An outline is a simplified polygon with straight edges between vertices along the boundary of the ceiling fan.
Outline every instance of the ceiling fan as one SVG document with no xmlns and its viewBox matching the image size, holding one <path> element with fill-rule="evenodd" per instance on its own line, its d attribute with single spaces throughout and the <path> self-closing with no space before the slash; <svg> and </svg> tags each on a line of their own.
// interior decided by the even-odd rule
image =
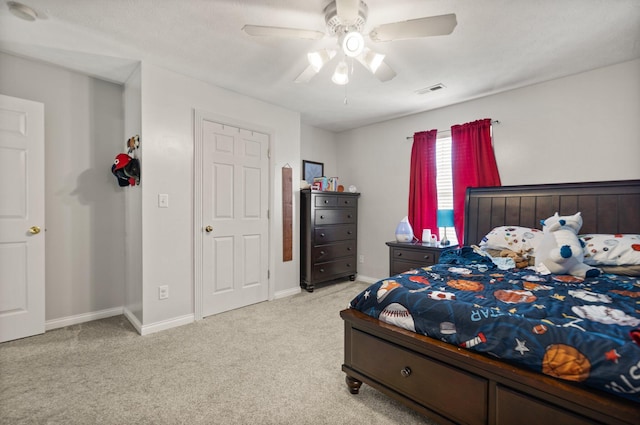
<svg viewBox="0 0 640 425">
<path fill-rule="evenodd" d="M 396 75 L 395 71 L 384 61 L 385 55 L 376 52 L 365 46 L 363 31 L 368 15 L 368 6 L 363 0 L 333 0 L 324 9 L 327 32 L 283 27 L 246 25 L 241 29 L 250 36 L 265 36 L 310 39 L 318 40 L 328 36 L 337 38 L 338 49 L 323 49 L 308 53 L 309 66 L 296 78 L 295 82 L 308 82 L 332 59 L 340 52 L 342 54 L 332 78 L 333 82 L 340 85 L 347 84 L 349 79 L 349 65 L 345 59 L 354 58 L 359 62 L 382 82 L 393 79 Z M 445 35 L 451 34 L 457 24 L 456 14 L 445 14 L 380 25 L 368 33 L 369 39 L 376 42 Z"/>
</svg>

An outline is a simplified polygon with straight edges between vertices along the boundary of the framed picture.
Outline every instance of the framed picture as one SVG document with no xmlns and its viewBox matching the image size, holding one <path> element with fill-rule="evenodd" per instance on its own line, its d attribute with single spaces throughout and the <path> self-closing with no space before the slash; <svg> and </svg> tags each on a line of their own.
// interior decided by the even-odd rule
<svg viewBox="0 0 640 425">
<path fill-rule="evenodd" d="M 310 184 L 313 184 L 314 178 L 324 176 L 324 163 L 303 160 L 303 179 Z"/>
</svg>

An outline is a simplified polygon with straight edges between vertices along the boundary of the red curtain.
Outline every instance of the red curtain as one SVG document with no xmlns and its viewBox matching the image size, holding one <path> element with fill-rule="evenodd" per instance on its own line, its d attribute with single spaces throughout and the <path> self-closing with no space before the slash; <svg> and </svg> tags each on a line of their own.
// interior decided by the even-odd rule
<svg viewBox="0 0 640 425">
<path fill-rule="evenodd" d="M 415 133 L 412 149 L 411 158 L 409 204 L 409 211 L 408 218 L 417 239 L 421 241 L 423 229 L 429 229 L 437 234 L 437 201 L 435 144 L 438 130 L 433 130 Z"/>
<path fill-rule="evenodd" d="M 464 218 L 464 211 L 466 192 L 467 187 L 477 187 L 500 186 L 501 184 L 492 144 L 491 131 L 491 119 L 484 119 L 464 124 L 451 126 L 452 144 L 452 172 L 453 188 L 454 220 L 456 233 L 461 244 L 469 242 L 463 240 Z"/>
</svg>

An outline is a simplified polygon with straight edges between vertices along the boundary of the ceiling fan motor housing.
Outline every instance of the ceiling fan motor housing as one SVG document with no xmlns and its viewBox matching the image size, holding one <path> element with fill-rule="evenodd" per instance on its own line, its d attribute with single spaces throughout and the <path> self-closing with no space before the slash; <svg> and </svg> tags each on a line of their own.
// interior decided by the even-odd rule
<svg viewBox="0 0 640 425">
<path fill-rule="evenodd" d="M 337 9 L 336 2 L 334 0 L 326 6 L 324 11 L 325 15 L 325 20 L 329 34 L 332 35 L 342 35 L 352 31 L 361 32 L 367 20 L 368 14 L 368 7 L 364 1 L 360 1 L 357 18 L 352 22 L 344 22 L 337 14 Z"/>
</svg>

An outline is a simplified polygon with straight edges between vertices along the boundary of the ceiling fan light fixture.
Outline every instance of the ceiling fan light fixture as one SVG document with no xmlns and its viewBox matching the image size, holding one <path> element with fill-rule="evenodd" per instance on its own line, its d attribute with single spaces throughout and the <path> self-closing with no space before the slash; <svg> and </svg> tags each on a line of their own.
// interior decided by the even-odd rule
<svg viewBox="0 0 640 425">
<path fill-rule="evenodd" d="M 363 35 L 356 31 L 351 31 L 343 35 L 341 43 L 342 49 L 345 54 L 350 57 L 355 57 L 361 54 L 364 49 L 364 40 Z"/>
<path fill-rule="evenodd" d="M 375 74 L 384 60 L 385 56 L 384 54 L 378 53 L 368 48 L 364 48 L 364 62 L 367 67 L 371 72 Z"/>
<path fill-rule="evenodd" d="M 306 55 L 310 64 L 317 74 L 327 62 L 328 63 L 336 54 L 335 50 L 321 49 L 321 50 L 310 52 Z"/>
<path fill-rule="evenodd" d="M 10 1 L 6 3 L 10 12 L 15 16 L 21 19 L 28 21 L 35 21 L 37 17 L 37 13 L 33 9 L 28 6 L 18 2 Z"/>
<path fill-rule="evenodd" d="M 348 64 L 344 61 L 340 61 L 336 67 L 335 71 L 332 77 L 333 82 L 338 85 L 345 85 L 349 82 L 348 73 Z"/>
</svg>

